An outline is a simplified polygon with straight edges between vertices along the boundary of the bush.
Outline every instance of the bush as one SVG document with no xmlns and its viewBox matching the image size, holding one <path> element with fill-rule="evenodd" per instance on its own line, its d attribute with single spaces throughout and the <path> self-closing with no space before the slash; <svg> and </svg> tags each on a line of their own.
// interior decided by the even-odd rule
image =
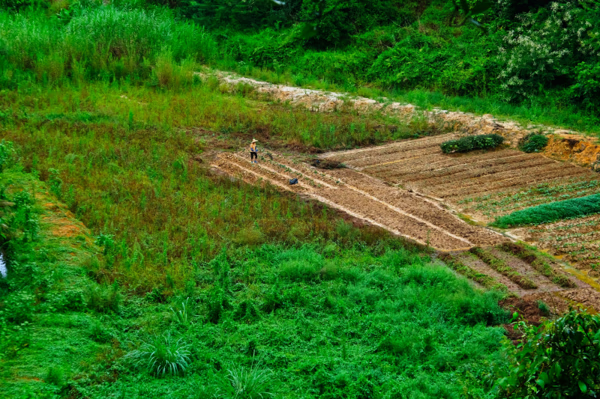
<svg viewBox="0 0 600 399">
<path fill-rule="evenodd" d="M 529 153 L 539 152 L 543 150 L 546 146 L 549 140 L 545 135 L 532 133 L 524 137 L 519 143 L 519 149 L 524 152 Z"/>
<path fill-rule="evenodd" d="M 596 194 L 589 196 L 554 202 L 520 210 L 496 219 L 492 224 L 492 226 L 503 228 L 549 223 L 560 220 L 587 216 L 590 215 L 600 213 L 600 194 Z"/>
<path fill-rule="evenodd" d="M 503 144 L 504 138 L 497 134 L 489 134 L 485 135 L 468 136 L 455 140 L 447 141 L 441 144 L 441 148 L 444 153 L 460 153 L 483 149 L 490 149 L 495 148 Z"/>
<path fill-rule="evenodd" d="M 600 316 L 576 311 L 571 311 L 554 322 L 537 327 L 526 327 L 527 339 L 521 347 L 515 348 L 510 344 L 510 349 L 513 366 L 508 368 L 498 381 L 501 397 L 530 398 L 536 397 L 551 398 L 572 398 L 595 397 L 600 389 Z"/>
</svg>

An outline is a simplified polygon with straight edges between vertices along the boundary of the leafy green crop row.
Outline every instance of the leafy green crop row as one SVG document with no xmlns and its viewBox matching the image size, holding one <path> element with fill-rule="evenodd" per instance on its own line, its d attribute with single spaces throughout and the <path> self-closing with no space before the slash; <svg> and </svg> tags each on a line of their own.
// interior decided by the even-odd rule
<svg viewBox="0 0 600 399">
<path fill-rule="evenodd" d="M 492 226 L 503 228 L 507 228 L 530 225 L 534 225 L 554 222 L 560 220 L 580 217 L 600 213 L 600 194 L 596 194 L 589 196 L 554 202 L 533 207 L 514 212 L 508 215 L 496 219 L 492 224 Z"/>
<path fill-rule="evenodd" d="M 460 153 L 483 149 L 493 149 L 503 144 L 504 138 L 497 134 L 488 134 L 486 135 L 465 136 L 455 140 L 451 140 L 444 142 L 440 145 L 443 152 L 447 154 L 450 153 Z"/>
</svg>

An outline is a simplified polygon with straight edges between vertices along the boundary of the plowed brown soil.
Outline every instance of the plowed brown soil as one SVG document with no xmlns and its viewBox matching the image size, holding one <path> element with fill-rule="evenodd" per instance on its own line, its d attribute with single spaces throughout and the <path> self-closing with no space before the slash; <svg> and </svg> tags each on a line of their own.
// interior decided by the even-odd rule
<svg viewBox="0 0 600 399">
<path fill-rule="evenodd" d="M 253 164 L 244 156 L 236 154 L 220 154 L 212 165 L 232 176 L 238 177 L 252 184 L 272 184 L 283 190 L 295 192 L 310 197 L 356 217 L 422 244 L 441 250 L 453 250 L 469 248 L 475 245 L 492 245 L 507 241 L 505 237 L 495 232 L 481 227 L 469 225 L 438 204 L 418 195 L 399 188 L 387 186 L 380 180 L 351 169 L 336 169 L 324 171 L 313 167 L 294 158 L 272 153 L 273 159 L 262 159 L 259 164 Z M 298 184 L 290 185 L 289 180 L 298 178 Z"/>
</svg>

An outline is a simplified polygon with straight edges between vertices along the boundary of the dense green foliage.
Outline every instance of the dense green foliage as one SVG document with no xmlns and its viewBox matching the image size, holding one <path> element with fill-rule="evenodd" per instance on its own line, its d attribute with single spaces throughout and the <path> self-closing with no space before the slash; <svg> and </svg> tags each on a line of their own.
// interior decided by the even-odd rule
<svg viewBox="0 0 600 399">
<path fill-rule="evenodd" d="M 538 152 L 542 151 L 547 145 L 549 141 L 548 137 L 544 135 L 540 134 L 531 133 L 524 137 L 519 143 L 519 149 L 527 153 L 531 153 Z"/>
<path fill-rule="evenodd" d="M 473 25 L 457 26 L 451 23 L 454 13 L 453 2 L 445 0 L 430 1 L 418 0 L 403 2 L 393 1 L 335 0 L 325 1 L 328 14 L 316 22 L 316 36 L 304 40 L 301 21 L 312 20 L 305 10 L 314 9 L 314 0 L 286 2 L 287 7 L 293 6 L 294 10 L 275 18 L 278 6 L 272 3 L 264 15 L 270 15 L 273 21 L 258 27 L 230 23 L 225 19 L 210 23 L 219 41 L 219 47 L 235 61 L 230 67 L 249 74 L 251 67 L 266 68 L 277 72 L 290 71 L 297 84 L 323 78 L 352 91 L 365 84 L 404 91 L 417 89 L 436 90 L 450 95 L 477 96 L 533 106 L 538 110 L 540 105 L 553 108 L 553 113 L 568 109 L 591 122 L 594 118 L 593 111 L 598 109 L 597 95 L 600 79 L 598 63 L 600 8 L 595 0 L 581 0 L 573 2 L 498 0 L 491 9 L 475 17 L 488 28 L 485 35 Z M 202 12 L 190 11 L 187 15 L 202 22 Z M 241 10 L 245 1 L 233 1 Z M 234 10 L 224 15 L 230 18 L 238 13 Z M 582 115 L 577 108 L 584 108 L 588 111 Z"/>
<path fill-rule="evenodd" d="M 486 27 L 487 35 L 472 24 L 457 27 L 453 2 L 445 0 L 412 0 L 404 3 L 394 0 L 292 0 L 285 2 L 266 0 L 199 1 L 177 0 L 134 1 L 120 0 L 104 6 L 100 1 L 55 2 L 24 0 L 7 9 L 20 10 L 18 16 L 0 10 L 0 87 L 15 87 L 29 80 L 60 82 L 64 79 L 126 80 L 167 87 L 177 87 L 191 83 L 194 70 L 199 62 L 273 81 L 348 91 L 372 97 L 385 96 L 427 107 L 434 105 L 483 113 L 493 113 L 596 132 L 600 79 L 598 61 L 600 42 L 597 32 L 600 8 L 595 0 L 553 3 L 543 0 L 498 0 L 491 9 L 474 17 Z"/>
<path fill-rule="evenodd" d="M 488 134 L 484 135 L 465 136 L 455 140 L 451 140 L 444 142 L 440 145 L 442 152 L 447 154 L 452 153 L 462 153 L 477 150 L 493 149 L 503 144 L 504 140 L 502 136 L 495 134 Z"/>
<path fill-rule="evenodd" d="M 0 62 L 0 85 L 10 87 L 22 86 L 28 79 L 43 82 L 60 82 L 66 79 L 71 79 L 77 82 L 94 79 L 113 81 L 125 80 L 130 81 L 142 80 L 152 85 L 169 85 L 163 81 L 173 74 L 190 84 L 197 62 L 208 62 L 215 56 L 216 46 L 212 38 L 201 28 L 193 24 L 175 21 L 171 12 L 165 9 L 145 10 L 96 5 L 76 8 L 67 20 L 55 17 L 49 18 L 43 14 L 33 11 L 16 14 L 0 12 L 0 52 L 3 56 Z"/>
<path fill-rule="evenodd" d="M 509 347 L 516 366 L 507 371 L 507 375 L 499 381 L 500 394 L 505 397 L 534 398 L 596 398 L 600 389 L 600 316 L 582 312 L 572 311 L 555 321 L 539 327 L 531 327 L 521 324 L 527 335 L 526 341 L 517 348 Z"/>
<path fill-rule="evenodd" d="M 596 194 L 587 196 L 549 203 L 516 211 L 508 215 L 497 218 L 491 225 L 503 228 L 549 223 L 560 220 L 572 218 L 582 217 L 594 214 L 600 213 L 600 194 Z"/>
</svg>

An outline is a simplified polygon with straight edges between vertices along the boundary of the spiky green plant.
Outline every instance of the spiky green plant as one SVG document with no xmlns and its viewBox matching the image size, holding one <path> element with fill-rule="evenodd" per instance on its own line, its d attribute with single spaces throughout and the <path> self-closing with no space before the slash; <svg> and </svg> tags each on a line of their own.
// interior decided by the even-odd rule
<svg viewBox="0 0 600 399">
<path fill-rule="evenodd" d="M 138 366 L 146 367 L 150 372 L 158 377 L 162 377 L 166 375 L 177 375 L 185 373 L 190 363 L 190 354 L 189 347 L 181 338 L 176 340 L 169 334 L 157 336 L 150 341 L 143 343 L 140 349 L 130 352 L 127 356 L 135 361 Z"/>
<path fill-rule="evenodd" d="M 271 371 L 257 368 L 254 365 L 248 369 L 242 366 L 236 366 L 228 369 L 226 378 L 220 380 L 219 393 L 224 397 L 230 399 L 261 399 L 275 396 L 272 392 L 270 381 Z"/>
</svg>

